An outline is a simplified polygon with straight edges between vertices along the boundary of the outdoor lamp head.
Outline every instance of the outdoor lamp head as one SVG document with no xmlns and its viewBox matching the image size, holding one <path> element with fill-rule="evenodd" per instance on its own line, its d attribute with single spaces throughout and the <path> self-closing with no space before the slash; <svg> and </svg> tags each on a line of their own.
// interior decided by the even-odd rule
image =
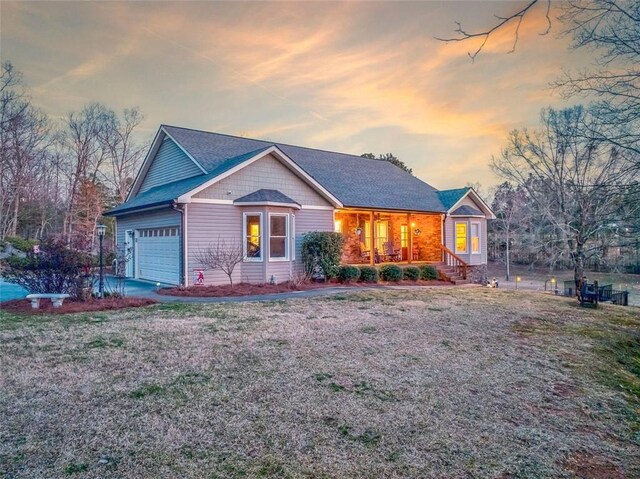
<svg viewBox="0 0 640 479">
<path fill-rule="evenodd" d="M 100 225 L 97 225 L 97 233 L 99 237 L 103 237 L 105 234 L 106 230 L 106 226 L 102 224 L 98 224 Z"/>
</svg>

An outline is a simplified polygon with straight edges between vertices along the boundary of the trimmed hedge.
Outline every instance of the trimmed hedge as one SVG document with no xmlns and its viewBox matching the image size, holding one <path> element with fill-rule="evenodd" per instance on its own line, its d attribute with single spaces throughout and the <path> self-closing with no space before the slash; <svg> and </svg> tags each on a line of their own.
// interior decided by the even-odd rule
<svg viewBox="0 0 640 479">
<path fill-rule="evenodd" d="M 434 266 L 430 265 L 422 265 L 420 268 L 420 278 L 423 280 L 436 280 L 438 277 L 437 269 Z"/>
<path fill-rule="evenodd" d="M 414 266 L 410 266 L 403 269 L 404 276 L 404 279 L 412 281 L 418 281 L 420 278 L 421 273 L 419 268 Z"/>
<path fill-rule="evenodd" d="M 361 276 L 361 272 L 359 268 L 355 266 L 344 265 L 340 267 L 338 275 L 339 280 L 344 283 L 356 282 Z"/>
<path fill-rule="evenodd" d="M 397 265 L 393 265 L 387 264 L 389 265 L 383 265 L 380 269 L 380 276 L 382 280 L 386 281 L 397 282 L 403 279 L 403 269 Z"/>
<path fill-rule="evenodd" d="M 370 283 L 377 283 L 379 279 L 379 275 L 378 271 L 375 267 L 369 266 L 359 266 L 360 274 L 360 278 L 359 278 L 361 282 Z"/>
</svg>

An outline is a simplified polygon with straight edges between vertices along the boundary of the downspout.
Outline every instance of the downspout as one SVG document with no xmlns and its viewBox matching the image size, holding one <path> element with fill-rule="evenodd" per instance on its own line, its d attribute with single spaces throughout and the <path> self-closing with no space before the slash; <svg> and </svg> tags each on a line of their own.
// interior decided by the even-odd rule
<svg viewBox="0 0 640 479">
<path fill-rule="evenodd" d="M 446 248 L 445 241 L 445 226 L 446 214 L 442 213 L 444 214 L 441 214 L 441 245 Z M 441 249 L 441 261 L 444 260 L 444 254 Z"/>
<path fill-rule="evenodd" d="M 186 225 L 186 211 L 187 205 L 182 203 L 182 208 L 175 200 L 170 207 L 174 210 L 181 214 L 181 226 L 180 243 L 182 254 L 182 276 L 181 285 L 185 287 L 187 286 L 187 252 L 186 248 L 187 244 L 186 239 L 187 232 Z"/>
<path fill-rule="evenodd" d="M 291 282 L 293 279 L 293 262 L 295 247 L 295 214 L 293 210 L 294 209 L 290 209 L 289 226 L 290 231 L 289 232 L 289 281 Z M 334 216 L 335 219 L 335 213 Z"/>
</svg>

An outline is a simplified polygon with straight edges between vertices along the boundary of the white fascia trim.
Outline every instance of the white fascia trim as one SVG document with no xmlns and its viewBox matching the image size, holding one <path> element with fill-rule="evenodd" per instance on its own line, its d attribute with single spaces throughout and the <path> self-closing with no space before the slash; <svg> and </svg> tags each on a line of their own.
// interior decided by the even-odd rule
<svg viewBox="0 0 640 479">
<path fill-rule="evenodd" d="M 319 192 L 337 207 L 342 207 L 342 203 L 324 188 L 315 180 L 300 168 L 279 149 L 275 146 L 272 146 L 258 153 L 244 162 L 211 179 L 190 191 L 180 196 L 177 200 L 180 203 L 186 203 L 190 202 L 192 196 L 227 177 L 248 166 L 258 160 L 270 154 L 274 154 L 276 156 L 291 169 L 304 179 Z"/>
<path fill-rule="evenodd" d="M 108 216 L 112 216 L 116 218 L 128 215 L 131 215 L 152 210 L 161 209 L 167 209 L 171 207 L 170 203 L 166 204 L 164 204 L 150 207 L 137 209 L 130 211 L 125 211 L 121 213 L 116 213 Z"/>
<path fill-rule="evenodd" d="M 264 201 L 257 201 L 255 202 L 249 202 L 233 203 L 234 205 L 239 207 L 246 206 L 265 206 L 282 207 L 296 209 L 301 209 L 300 205 L 296 204 L 287 203 L 283 203 Z"/>
<path fill-rule="evenodd" d="M 487 218 L 483 215 L 448 215 L 452 218 Z"/>
<path fill-rule="evenodd" d="M 164 136 L 161 137 L 161 133 L 165 134 L 162 128 L 159 128 L 154 138 L 142 164 L 128 193 L 125 201 L 129 200 L 133 192 L 137 192 L 150 166 L 151 161 L 155 156 L 159 147 L 164 139 Z"/>
<path fill-rule="evenodd" d="M 301 205 L 301 209 L 306 210 L 304 209 L 313 210 L 334 210 L 336 209 L 332 206 L 312 205 Z"/>
<path fill-rule="evenodd" d="M 496 217 L 492 210 L 481 197 L 477 194 L 473 188 L 470 188 L 448 211 L 449 216 L 454 216 L 449 213 L 455 210 L 466 197 L 473 193 L 473 200 L 481 205 L 482 208 L 486 210 L 484 211 L 489 214 L 484 216 L 488 219 L 496 219 Z M 464 215 L 467 216 L 474 216 L 472 215 Z"/>
<path fill-rule="evenodd" d="M 185 202 L 188 203 L 196 203 L 211 204 L 230 205 L 234 205 L 233 200 L 218 199 L 200 198 L 191 198 L 190 201 Z"/>
<path fill-rule="evenodd" d="M 181 144 L 172 137 L 164 128 L 165 127 L 161 127 L 161 129 L 167 137 L 171 139 L 186 156 L 193 161 L 196 166 L 198 166 L 203 173 L 206 174 L 208 173 L 200 164 L 196 159 L 192 157 L 192 156 L 187 150 L 183 148 Z"/>
</svg>

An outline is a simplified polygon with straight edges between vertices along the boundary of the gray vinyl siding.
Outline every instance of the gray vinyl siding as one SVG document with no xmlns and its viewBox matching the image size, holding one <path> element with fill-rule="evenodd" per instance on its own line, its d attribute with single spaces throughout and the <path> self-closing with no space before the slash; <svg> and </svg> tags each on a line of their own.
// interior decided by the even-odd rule
<svg viewBox="0 0 640 479">
<path fill-rule="evenodd" d="M 154 187 L 203 174 L 202 170 L 176 145 L 174 141 L 166 137 L 159 148 L 146 174 L 139 191 L 141 193 Z"/>
<path fill-rule="evenodd" d="M 229 244 L 242 241 L 242 213 L 240 209 L 231 205 L 223 205 L 192 203 L 187 207 L 187 231 L 188 267 L 187 275 L 188 284 L 192 284 L 193 271 L 204 267 L 197 259 L 198 251 L 206 248 L 211 244 L 216 244 L 219 238 Z M 228 284 L 228 277 L 221 271 L 205 270 L 205 284 Z M 234 282 L 240 282 L 242 265 L 237 265 L 234 271 L 233 278 Z"/>
<path fill-rule="evenodd" d="M 245 167 L 194 195 L 195 198 L 200 198 L 224 200 L 233 200 L 254 192 L 260 189 L 273 189 L 278 190 L 298 203 L 302 205 L 329 206 L 330 204 L 304 181 L 272 155 L 268 155 Z"/>
<path fill-rule="evenodd" d="M 124 251 L 125 235 L 127 230 L 136 230 L 149 228 L 174 227 L 181 228 L 181 214 L 170 208 L 162 208 L 164 209 L 152 210 L 143 212 L 120 216 L 116 218 L 116 249 L 119 255 L 122 255 Z"/>
<path fill-rule="evenodd" d="M 198 203 L 189 203 L 187 212 L 188 282 L 192 284 L 193 269 L 202 268 L 197 259 L 197 250 L 217 242 L 218 238 L 230 243 L 243 241 L 242 234 L 242 226 L 243 212 L 252 213 L 260 212 L 263 216 L 262 239 L 264 250 L 262 262 L 243 262 L 236 266 L 233 276 L 234 282 L 262 283 L 268 282 L 273 274 L 277 282 L 289 281 L 292 272 L 299 270 L 301 265 L 300 248 L 303 233 L 310 231 L 333 231 L 333 210 L 294 210 L 287 208 L 282 208 L 255 206 L 240 207 L 232 205 L 225 205 Z M 268 212 L 288 213 L 294 215 L 295 231 L 291 231 L 295 236 L 295 261 L 268 261 Z M 225 274 L 219 271 L 205 270 L 205 284 L 228 284 L 228 279 Z"/>
<path fill-rule="evenodd" d="M 302 271 L 303 264 L 301 258 L 301 247 L 304 233 L 315 231 L 334 231 L 334 209 L 304 209 L 304 208 L 295 212 L 295 242 L 296 248 L 295 259 L 296 257 L 295 266 L 296 271 Z"/>
</svg>

